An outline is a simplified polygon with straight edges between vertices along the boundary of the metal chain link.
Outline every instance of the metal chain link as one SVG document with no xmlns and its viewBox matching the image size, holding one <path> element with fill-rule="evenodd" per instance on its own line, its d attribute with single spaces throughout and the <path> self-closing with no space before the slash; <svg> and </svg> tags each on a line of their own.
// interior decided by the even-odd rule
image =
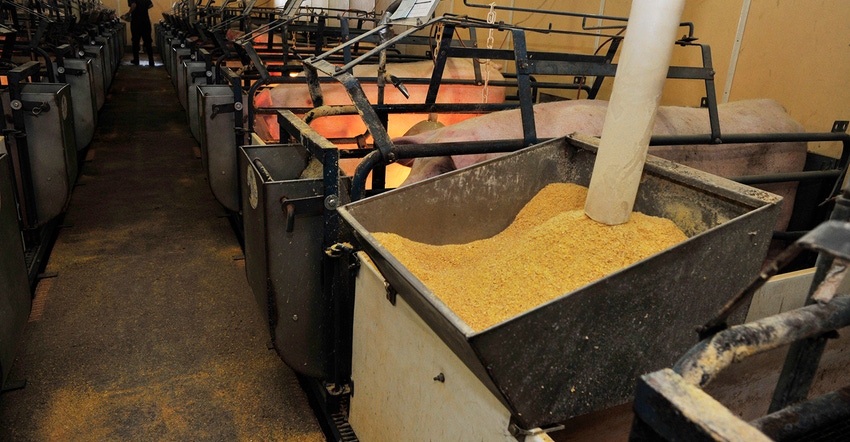
<svg viewBox="0 0 850 442">
<path fill-rule="evenodd" d="M 491 67 L 492 63 L 491 59 L 483 59 L 480 61 L 486 68 L 484 74 L 484 86 L 482 90 L 482 103 L 488 103 L 489 95 L 489 86 Z M 489 4 L 490 9 L 487 15 L 487 24 L 495 24 L 496 16 L 495 7 L 496 3 L 494 2 Z M 492 49 L 494 42 L 494 28 L 490 27 L 487 40 L 487 49 Z"/>
<path fill-rule="evenodd" d="M 440 49 L 441 40 L 443 35 L 444 27 L 442 23 L 439 23 L 435 25 L 437 26 L 436 35 L 436 43 L 434 51 L 433 56 L 434 61 L 436 62 Z"/>
</svg>

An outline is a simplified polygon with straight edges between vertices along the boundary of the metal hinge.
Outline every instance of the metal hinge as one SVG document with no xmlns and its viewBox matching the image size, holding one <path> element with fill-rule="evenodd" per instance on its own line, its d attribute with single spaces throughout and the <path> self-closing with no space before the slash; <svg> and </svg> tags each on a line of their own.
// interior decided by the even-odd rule
<svg viewBox="0 0 850 442">
<path fill-rule="evenodd" d="M 385 281 L 384 283 L 386 294 L 386 299 L 395 307 L 396 303 L 398 293 L 397 291 L 392 285 Z"/>
</svg>

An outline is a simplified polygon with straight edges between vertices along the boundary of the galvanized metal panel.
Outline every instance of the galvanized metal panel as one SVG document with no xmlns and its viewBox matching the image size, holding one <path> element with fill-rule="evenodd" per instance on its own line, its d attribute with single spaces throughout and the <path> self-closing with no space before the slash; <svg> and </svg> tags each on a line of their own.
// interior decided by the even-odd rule
<svg viewBox="0 0 850 442">
<path fill-rule="evenodd" d="M 203 62 L 199 62 L 189 59 L 181 61 L 178 71 L 177 88 L 178 99 L 182 107 L 191 117 L 190 103 L 189 105 L 190 93 L 195 85 L 202 84 L 201 80 L 205 80 L 205 77 L 197 78 L 193 78 L 192 75 L 195 72 L 205 72 L 207 65 Z"/>
<path fill-rule="evenodd" d="M 201 150 L 203 166 L 207 173 L 209 184 L 213 194 L 224 207 L 234 212 L 240 210 L 237 162 L 237 148 L 235 138 L 235 116 L 234 112 L 215 113 L 215 106 L 228 106 L 232 109 L 234 102 L 233 91 L 226 85 L 200 85 L 199 90 L 199 108 L 201 112 Z"/>
<path fill-rule="evenodd" d="M 294 370 L 305 375 L 321 379 L 329 377 L 333 358 L 332 345 L 331 301 L 323 296 L 321 280 L 323 220 L 321 212 L 295 213 L 292 231 L 286 232 L 287 219 L 281 203 L 282 199 L 321 198 L 323 194 L 322 179 L 297 179 L 307 165 L 307 153 L 299 146 L 266 145 L 240 147 L 241 192 L 244 203 L 243 212 L 246 270 L 252 291 L 264 317 L 268 322 L 275 347 L 283 361 Z M 272 180 L 263 179 L 266 171 L 271 174 Z M 262 164 L 265 170 L 260 169 L 255 160 Z"/>
<path fill-rule="evenodd" d="M 94 67 L 91 59 L 82 59 L 66 58 L 63 62 L 67 72 L 66 81 L 70 86 L 74 115 L 74 125 L 77 150 L 82 150 L 91 142 L 97 122 L 97 92 L 95 86 Z"/>
<path fill-rule="evenodd" d="M 198 85 L 202 85 L 206 84 L 206 76 L 198 77 L 193 77 L 193 74 L 201 72 L 206 73 L 206 66 L 205 62 L 199 61 L 188 61 L 183 64 L 186 71 L 185 80 L 185 85 L 183 90 L 186 95 L 187 105 L 186 107 L 190 130 L 194 138 L 199 141 L 201 133 L 200 129 L 201 119 L 201 114 L 199 111 L 199 106 Z"/>
<path fill-rule="evenodd" d="M 191 54 L 191 49 L 178 45 L 174 47 L 169 55 L 170 59 L 169 70 L 173 86 L 177 89 L 180 84 L 178 80 L 179 73 L 182 68 L 183 59 L 187 57 Z"/>
<path fill-rule="evenodd" d="M 25 112 L 24 117 L 34 190 L 39 223 L 43 224 L 63 212 L 69 200 L 72 189 L 77 177 L 77 154 L 70 89 L 67 84 L 29 83 L 23 86 L 21 94 L 22 102 L 39 103 L 46 103 L 50 109 L 38 112 Z"/>
<path fill-rule="evenodd" d="M 104 56 L 104 46 L 100 45 L 84 45 L 83 48 L 86 58 L 92 61 L 96 102 L 98 111 L 102 108 L 105 103 L 106 91 L 108 90 L 107 75 L 108 68 Z"/>
<path fill-rule="evenodd" d="M 105 90 L 108 90 L 112 83 L 117 66 L 117 61 L 115 57 L 115 49 L 114 51 L 115 40 L 106 35 L 100 35 L 94 38 L 95 43 L 103 47 L 104 71 Z"/>
</svg>

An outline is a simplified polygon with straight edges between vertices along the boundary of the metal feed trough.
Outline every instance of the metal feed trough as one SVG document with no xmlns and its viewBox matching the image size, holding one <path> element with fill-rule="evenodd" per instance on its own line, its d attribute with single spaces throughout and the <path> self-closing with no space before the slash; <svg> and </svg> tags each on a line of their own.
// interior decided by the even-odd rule
<svg viewBox="0 0 850 442">
<path fill-rule="evenodd" d="M 7 115 L 11 115 L 15 129 L 24 133 L 26 137 L 13 137 L 6 140 L 14 140 L 14 149 L 18 154 L 22 174 L 27 174 L 29 180 L 19 190 L 27 199 L 24 210 L 26 215 L 25 227 L 33 228 L 42 225 L 63 212 L 69 200 L 78 173 L 77 154 L 70 86 L 66 84 L 52 83 L 24 83 L 19 81 L 24 73 L 38 68 L 38 64 L 32 63 L 9 71 L 9 77 L 12 85 L 2 98 Z"/>
<path fill-rule="evenodd" d="M 297 372 L 318 379 L 335 379 L 334 368 L 342 356 L 333 350 L 339 347 L 335 342 L 341 322 L 336 316 L 340 310 L 336 303 L 341 302 L 323 295 L 323 281 L 326 256 L 322 247 L 326 228 L 323 216 L 325 208 L 324 188 L 321 170 L 317 176 L 301 177 L 308 163 L 309 156 L 304 148 L 298 145 L 240 146 L 239 163 L 243 214 L 246 269 L 248 280 L 271 334 L 274 346 L 281 358 Z M 351 179 L 341 179 L 346 195 Z"/>
<path fill-rule="evenodd" d="M 694 329 L 758 273 L 770 240 L 781 197 L 654 157 L 648 158 L 634 210 L 673 220 L 689 237 L 686 241 L 588 285 L 482 331 L 472 330 L 372 236 L 372 232 L 392 232 L 416 241 L 432 244 L 464 243 L 489 237 L 506 228 L 524 205 L 546 184 L 565 181 L 588 186 L 595 155 L 597 139 L 555 139 L 490 161 L 340 207 L 339 213 L 392 287 L 509 410 L 522 428 L 542 427 L 576 416 L 627 402 L 634 392 L 635 380 L 643 373 L 670 365 L 698 339 Z"/>
<path fill-rule="evenodd" d="M 66 83 L 70 85 L 71 100 L 73 104 L 74 118 L 74 127 L 77 151 L 81 151 L 87 147 L 93 138 L 97 120 L 97 94 L 94 75 L 94 65 L 91 59 L 81 58 L 64 58 L 60 67 L 58 63 L 54 63 L 54 68 L 57 72 L 61 83 Z"/>
<path fill-rule="evenodd" d="M 199 129 L 202 164 L 208 178 L 210 187 L 214 196 L 227 209 L 235 212 L 239 210 L 239 196 L 238 173 L 236 169 L 237 159 L 237 144 L 233 134 L 233 129 L 236 124 L 238 112 L 234 109 L 241 109 L 242 102 L 235 99 L 233 90 L 225 85 L 197 85 L 194 92 L 197 96 L 199 116 Z"/>
</svg>

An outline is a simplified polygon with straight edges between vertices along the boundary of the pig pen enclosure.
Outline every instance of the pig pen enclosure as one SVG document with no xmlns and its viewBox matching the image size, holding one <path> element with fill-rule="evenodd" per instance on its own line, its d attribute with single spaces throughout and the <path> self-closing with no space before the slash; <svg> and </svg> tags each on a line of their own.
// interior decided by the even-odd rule
<svg viewBox="0 0 850 442">
<path fill-rule="evenodd" d="M 838 192 L 847 161 L 847 149 L 835 162 L 804 154 L 807 141 L 847 142 L 840 121 L 831 133 L 806 133 L 793 125 L 770 129 L 759 123 L 737 125 L 740 116 L 723 117 L 716 95 L 710 47 L 697 42 L 692 24 L 683 24 L 678 46 L 699 53 L 699 66 L 670 66 L 667 78 L 695 80 L 704 84 L 703 113 L 696 128 L 659 130 L 650 142 L 655 151 L 681 162 L 711 163 L 713 158 L 695 159 L 699 148 L 761 146 L 759 153 L 794 150 L 796 159 L 776 169 L 726 173 L 727 178 L 749 185 L 785 186 L 783 196 L 789 201 L 778 231 L 773 231 L 781 198 L 767 197 L 739 213 L 725 213 L 730 198 L 753 197 L 752 188 L 736 186 L 730 197 L 727 182 L 713 183 L 697 197 L 672 197 L 682 189 L 642 183 L 644 209 L 676 220 L 690 237 L 687 243 L 630 270 L 599 282 L 487 331 L 475 334 L 370 236 L 370 232 L 399 230 L 425 243 L 463 242 L 498 232 L 483 222 L 495 214 L 494 225 L 503 225 L 543 182 L 588 182 L 594 141 L 548 130 L 549 122 L 535 124 L 540 103 L 552 99 L 541 90 L 573 90 L 584 100 L 595 100 L 606 78 L 613 79 L 626 18 L 550 11 L 535 12 L 611 21 L 604 34 L 584 22 L 580 30 L 527 28 L 450 14 L 401 23 L 366 13 L 310 10 L 278 16 L 282 10 L 241 12 L 199 32 L 216 45 L 197 48 L 191 57 L 207 75 L 196 87 L 187 74 L 173 76 L 198 99 L 200 134 L 209 129 L 219 134 L 201 141 L 204 163 L 220 162 L 207 173 L 216 198 L 230 211 L 237 233 L 243 237 L 248 278 L 278 355 L 303 378 L 332 427 L 345 421 L 342 440 L 352 416 L 355 432 L 373 438 L 387 437 L 367 430 L 386 417 L 373 410 L 401 410 L 412 416 L 430 407 L 358 399 L 410 388 L 404 376 L 394 385 L 359 352 L 383 339 L 359 328 L 373 313 L 358 316 L 357 300 L 376 295 L 356 292 L 365 258 L 386 278 L 386 298 L 403 300 L 446 348 L 484 389 L 482 402 L 496 400 L 494 416 L 506 417 L 514 436 L 538 427 L 557 428 L 558 422 L 628 402 L 638 373 L 671 364 L 687 347 L 689 331 L 758 273 L 766 252 L 781 250 L 826 216 L 822 203 Z M 687 300 L 668 300 L 660 293 L 683 292 L 702 300 L 688 315 L 637 332 L 606 335 L 604 348 L 619 348 L 614 366 L 611 353 L 592 359 L 575 340 L 589 324 L 556 325 L 564 311 L 596 322 L 595 304 L 615 305 L 621 296 L 615 287 L 627 292 L 635 287 L 661 316 L 672 317 Z M 474 168 L 388 192 L 387 168 L 428 158 L 475 154 L 492 160 Z M 416 122 L 438 131 L 447 115 L 492 115 L 515 108 L 510 140 L 494 130 L 480 138 L 417 137 Z M 527 34 L 536 32 L 576 34 L 610 39 L 603 54 L 579 54 L 536 51 L 525 44 Z M 498 102 L 482 102 L 468 94 L 439 99 L 448 89 L 478 87 L 497 91 Z M 186 42 L 165 29 L 175 71 L 192 67 L 180 50 Z M 480 42 L 493 31 L 510 34 L 514 50 L 495 49 Z M 729 278 L 728 284 L 700 272 L 691 283 L 681 277 L 682 268 L 705 266 Z M 232 43 L 222 37 L 223 24 L 246 21 L 246 15 L 254 19 Z M 498 59 L 513 68 L 485 81 L 488 64 Z M 415 77 L 403 69 L 424 61 L 435 66 L 432 72 Z M 449 70 L 456 60 L 471 61 L 472 70 L 458 77 Z M 394 416 L 400 432 L 435 431 L 433 427 L 408 427 L 404 417 Z M 658 207 L 666 198 L 681 202 L 677 214 Z M 670 334 L 663 348 L 650 347 L 651 337 Z M 453 197 L 448 182 L 461 182 L 464 197 Z M 644 324 L 636 318 L 612 317 L 609 322 Z M 813 266 L 812 254 L 798 260 L 797 267 Z M 565 161 L 583 172 L 558 172 Z M 706 287 L 703 295 L 692 291 L 697 279 Z M 656 273 L 679 276 L 654 283 Z M 542 357 L 541 348 L 562 350 Z M 581 383 L 584 395 L 574 396 L 575 385 Z M 724 271 L 720 261 L 733 262 L 737 263 Z M 400 45 L 424 49 L 401 52 Z M 358 372 L 369 380 L 353 379 Z"/>
<path fill-rule="evenodd" d="M 807 132 L 775 96 L 728 101 L 728 89 L 717 88 L 718 68 L 694 23 L 676 20 L 673 62 L 662 66 L 668 81 L 695 85 L 688 104 L 661 103 L 647 129 L 647 157 L 634 201 L 634 211 L 670 222 L 685 238 L 484 327 L 475 327 L 421 276 L 425 273 L 379 239 L 392 234 L 426 247 L 471 247 L 510 228 L 541 191 L 552 185 L 590 186 L 606 116 L 628 36 L 629 10 L 618 5 L 573 11 L 516 4 L 433 1 L 361 2 L 287 0 L 282 2 L 175 2 L 154 27 L 155 47 L 183 113 L 211 194 L 224 213 L 244 253 L 244 272 L 270 349 L 296 375 L 328 440 L 476 440 L 535 441 L 620 438 L 663 440 L 705 436 L 706 394 L 720 399 L 722 441 L 748 435 L 789 441 L 807 431 L 794 413 L 834 432 L 850 415 L 844 399 L 847 339 L 828 339 L 847 322 L 844 273 L 848 256 L 846 171 L 850 155 L 847 121 L 835 121 L 830 132 Z M 35 284 L 80 173 L 98 116 L 123 53 L 126 26 L 118 18 L 84 21 L 86 35 L 32 44 L 80 22 L 59 20 L 74 10 L 72 3 L 52 9 L 31 42 L 4 45 L 4 53 L 36 59 L 2 70 L 7 116 L 6 149 L 0 148 L 0 215 L 3 248 L 0 359 L 4 383 L 14 355 L 13 347 L 31 307 L 24 291 Z M 567 236 L 562 226 L 539 237 L 535 251 L 522 244 L 500 245 L 500 253 L 522 255 L 518 265 L 496 264 L 486 278 L 507 277 L 522 288 L 515 296 L 544 291 L 533 283 L 548 259 L 561 260 L 575 249 L 555 243 Z M 727 360 L 705 362 L 705 348 L 771 348 L 803 339 L 784 354 L 767 357 L 783 369 L 768 373 L 758 355 L 735 376 L 718 376 Z M 464 260 L 448 257 L 427 262 L 428 272 L 461 274 L 454 293 L 481 311 L 508 301 L 472 296 L 481 279 Z M 838 147 L 835 157 L 811 151 L 812 144 Z M 38 20 L 42 15 L 20 4 L 10 9 Z M 552 217 L 564 215 L 559 202 L 546 205 Z M 92 4 L 79 4 L 77 13 L 101 11 Z M 640 238 L 624 240 L 629 250 L 642 247 Z M 610 241 L 597 247 L 620 256 Z M 762 387 L 777 378 L 775 392 Z"/>
</svg>

